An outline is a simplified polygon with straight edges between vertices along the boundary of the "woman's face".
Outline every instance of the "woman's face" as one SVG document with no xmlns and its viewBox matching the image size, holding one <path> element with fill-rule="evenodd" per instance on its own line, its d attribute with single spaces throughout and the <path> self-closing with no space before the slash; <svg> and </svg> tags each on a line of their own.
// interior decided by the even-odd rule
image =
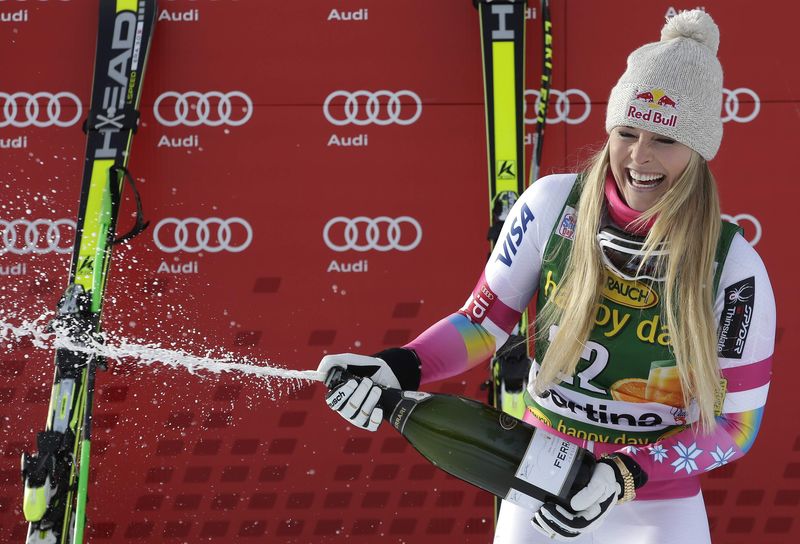
<svg viewBox="0 0 800 544">
<path fill-rule="evenodd" d="M 692 153 L 690 148 L 667 137 L 642 129 L 622 126 L 612 129 L 609 141 L 610 159 L 610 166 L 618 188 L 628 206 L 635 210 L 642 212 L 652 207 L 666 192 L 678 178 L 689 163 Z"/>
</svg>

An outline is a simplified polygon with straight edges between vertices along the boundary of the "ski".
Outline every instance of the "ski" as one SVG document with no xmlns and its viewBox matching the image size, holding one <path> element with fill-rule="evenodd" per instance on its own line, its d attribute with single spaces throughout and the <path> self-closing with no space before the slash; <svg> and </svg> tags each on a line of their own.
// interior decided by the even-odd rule
<svg viewBox="0 0 800 544">
<path fill-rule="evenodd" d="M 66 291 L 59 301 L 52 328 L 65 334 L 76 346 L 99 340 L 103 299 L 113 245 L 133 237 L 148 225 L 142 220 L 141 203 L 127 167 L 130 147 L 138 122 L 142 80 L 155 22 L 156 0 L 99 0 L 99 23 L 93 82 L 87 118 L 84 124 L 87 140 L 76 234 Z M 24 487 L 23 513 L 29 524 L 26 542 L 30 544 L 82 544 L 84 537 L 90 461 L 92 406 L 96 370 L 105 366 L 100 358 L 60 347 L 56 350 L 54 376 L 45 430 L 37 434 L 37 453 L 23 453 L 21 467 Z M 125 180 L 132 186 L 137 208 L 136 225 L 124 237 L 114 237 Z"/>
<path fill-rule="evenodd" d="M 480 19 L 487 143 L 490 227 L 487 236 L 491 249 L 496 244 L 504 222 L 511 208 L 525 189 L 524 144 L 525 17 L 527 6 L 526 0 L 491 1 L 478 0 L 477 5 Z M 527 311 L 505 345 L 499 349 L 491 362 L 491 380 L 489 384 L 489 403 L 518 418 L 523 418 L 525 407 L 523 399 L 524 384 L 528 373 L 529 363 L 526 338 Z"/>
<path fill-rule="evenodd" d="M 489 228 L 487 236 L 491 250 L 496 245 L 506 217 L 526 187 L 524 162 L 525 132 L 525 61 L 527 0 L 472 0 L 479 12 L 481 39 L 487 143 L 489 202 Z M 499 347 L 490 363 L 490 379 L 487 383 L 489 404 L 519 419 L 523 418 L 525 411 L 524 394 L 531 362 L 528 339 L 528 314 L 526 310 L 504 345 Z M 532 158 L 531 181 L 535 180 L 540 158 L 541 133 L 536 133 Z M 494 497 L 494 520 L 499 516 L 500 500 Z"/>
</svg>

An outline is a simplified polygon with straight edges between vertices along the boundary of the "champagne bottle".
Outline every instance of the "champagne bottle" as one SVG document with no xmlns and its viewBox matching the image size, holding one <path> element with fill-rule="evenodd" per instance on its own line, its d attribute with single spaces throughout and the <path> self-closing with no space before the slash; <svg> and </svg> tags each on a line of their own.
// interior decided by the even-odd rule
<svg viewBox="0 0 800 544">
<path fill-rule="evenodd" d="M 543 501 L 553 501 L 569 509 L 569 499 L 589 482 L 596 462 L 592 453 L 566 440 L 544 431 L 484 404 L 460 396 L 388 389 L 383 390 L 379 404 L 383 409 L 385 419 L 410 442 L 415 449 L 437 467 L 454 476 L 524 508 L 536 510 Z M 350 379 L 361 380 L 336 366 L 329 374 L 325 382 L 331 392 Z"/>
</svg>

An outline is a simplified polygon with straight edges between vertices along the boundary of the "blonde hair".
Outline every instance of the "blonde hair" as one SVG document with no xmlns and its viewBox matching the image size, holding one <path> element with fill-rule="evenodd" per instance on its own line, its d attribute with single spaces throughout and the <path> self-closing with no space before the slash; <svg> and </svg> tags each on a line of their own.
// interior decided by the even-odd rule
<svg viewBox="0 0 800 544">
<path fill-rule="evenodd" d="M 721 384 L 717 356 L 716 324 L 713 309 L 714 260 L 720 229 L 720 204 L 715 182 L 705 160 L 693 151 L 687 168 L 658 202 L 635 222 L 641 225 L 656 218 L 644 241 L 644 251 L 648 257 L 663 243 L 668 250 L 668 255 L 652 256 L 665 279 L 662 289 L 662 319 L 669 331 L 670 347 L 675 357 L 686 407 L 693 399 L 699 409 L 699 422 L 702 429 L 709 430 L 715 425 L 715 402 Z M 552 325 L 558 324 L 558 329 L 543 359 L 534 387 L 539 395 L 559 380 L 573 375 L 594 323 L 607 275 L 596 238 L 605 206 L 604 185 L 609 165 L 609 149 L 607 144 L 591 159 L 583 177 L 574 242 L 557 292 L 552 294 L 537 318 L 539 333 L 546 337 Z"/>
</svg>

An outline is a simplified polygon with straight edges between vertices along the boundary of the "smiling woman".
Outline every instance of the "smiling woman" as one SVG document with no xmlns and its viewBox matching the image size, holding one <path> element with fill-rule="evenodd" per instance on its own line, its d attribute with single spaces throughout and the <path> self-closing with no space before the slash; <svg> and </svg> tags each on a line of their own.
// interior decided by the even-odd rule
<svg viewBox="0 0 800 544">
<path fill-rule="evenodd" d="M 642 46 L 629 55 L 626 70 L 610 93 L 606 118 L 607 142 L 582 173 L 545 176 L 524 192 L 510 210 L 491 257 L 465 305 L 404 346 L 366 357 L 346 353 L 324 357 L 318 369 L 325 374 L 339 366 L 365 379 L 342 398 L 340 414 L 357 427 L 376 430 L 381 421 L 380 386 L 413 389 L 487 363 L 496 349 L 504 346 L 531 300 L 538 293 L 534 331 L 536 357 L 528 379 L 525 421 L 593 452 L 599 459 L 588 484 L 570 496 L 571 512 L 550 501 L 527 509 L 504 500 L 495 533 L 495 544 L 533 544 L 565 539 L 576 544 L 607 542 L 650 544 L 673 542 L 710 543 L 710 536 L 698 475 L 740 458 L 748 451 L 758 430 L 769 384 L 775 333 L 775 303 L 765 266 L 735 225 L 721 221 L 716 184 L 707 162 L 715 157 L 722 138 L 722 69 L 716 55 L 720 31 L 707 13 L 695 10 L 674 16 L 663 28 L 660 41 Z M 634 491 L 629 477 L 643 470 L 648 482 Z M 470 421 L 453 421 L 453 426 L 470 426 Z"/>
</svg>

